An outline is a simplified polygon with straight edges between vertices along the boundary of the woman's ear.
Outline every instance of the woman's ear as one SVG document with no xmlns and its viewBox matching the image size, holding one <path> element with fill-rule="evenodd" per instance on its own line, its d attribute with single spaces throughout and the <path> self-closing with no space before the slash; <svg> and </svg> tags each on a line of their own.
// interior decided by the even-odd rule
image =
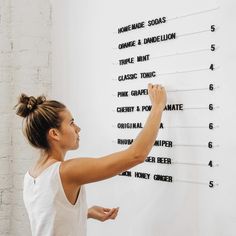
<svg viewBox="0 0 236 236">
<path fill-rule="evenodd" d="M 48 138 L 52 140 L 59 141 L 60 140 L 60 136 L 59 131 L 55 128 L 51 128 L 48 132 Z"/>
</svg>

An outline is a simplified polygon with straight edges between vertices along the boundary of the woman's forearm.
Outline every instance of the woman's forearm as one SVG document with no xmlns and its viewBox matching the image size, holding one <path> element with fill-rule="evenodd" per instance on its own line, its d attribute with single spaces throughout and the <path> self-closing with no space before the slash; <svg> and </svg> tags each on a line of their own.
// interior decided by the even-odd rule
<svg viewBox="0 0 236 236">
<path fill-rule="evenodd" d="M 150 112 L 143 129 L 141 131 L 137 137 L 130 146 L 129 148 L 135 150 L 135 152 L 140 153 L 144 161 L 146 157 L 151 150 L 158 134 L 159 129 L 163 110 L 164 109 L 160 106 L 153 106 Z"/>
</svg>

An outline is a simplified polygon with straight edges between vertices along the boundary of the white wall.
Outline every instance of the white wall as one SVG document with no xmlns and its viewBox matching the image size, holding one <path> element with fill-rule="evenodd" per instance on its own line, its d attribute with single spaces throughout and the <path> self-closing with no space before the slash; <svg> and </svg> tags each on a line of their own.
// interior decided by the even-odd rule
<svg viewBox="0 0 236 236">
<path fill-rule="evenodd" d="M 50 37 L 51 19 L 51 10 L 49 0 L 41 0 L 37 1 L 27 0 L 20 1 L 12 0 L 0 0 L 0 93 L 1 97 L 0 102 L 0 198 L 0 236 L 13 235 L 31 235 L 29 223 L 23 203 L 22 192 L 23 177 L 28 168 L 38 159 L 38 153 L 33 149 L 30 146 L 23 136 L 21 128 L 22 123 L 22 119 L 16 116 L 13 107 L 17 102 L 18 97 L 22 92 L 30 95 L 37 96 L 43 94 L 50 95 L 51 87 L 51 41 Z"/>
<path fill-rule="evenodd" d="M 110 207 L 120 206 L 120 214 L 116 221 L 101 223 L 89 220 L 89 235 L 111 235 L 181 236 L 185 235 L 208 236 L 235 235 L 236 209 L 235 202 L 234 165 L 235 161 L 234 156 L 235 148 L 233 132 L 235 128 L 234 117 L 236 113 L 234 105 L 235 98 L 234 93 L 235 82 L 234 77 L 235 47 L 234 42 L 235 32 L 233 27 L 235 3 L 230 0 L 224 2 L 219 0 L 195 1 L 180 0 L 176 1 L 110 1 L 106 0 L 94 1 L 53 1 L 53 31 L 52 35 L 53 49 L 52 71 L 53 83 L 53 96 L 68 105 L 80 127 L 82 127 L 80 150 L 68 154 L 68 158 L 76 156 L 100 156 L 128 147 L 116 145 L 117 138 L 134 138 L 139 130 L 120 130 L 115 127 L 118 122 L 143 122 L 148 114 L 139 112 L 118 114 L 115 110 L 117 106 L 134 106 L 150 104 L 147 96 L 123 98 L 117 98 L 117 92 L 145 88 L 148 82 L 161 83 L 167 87 L 169 104 L 183 103 L 184 111 L 165 111 L 163 115 L 164 130 L 160 130 L 158 140 L 173 140 L 174 148 L 154 147 L 149 155 L 170 158 L 174 164 L 168 165 L 153 163 L 145 163 L 131 170 L 133 175 L 136 171 L 150 173 L 151 178 L 155 174 L 173 176 L 173 183 L 118 176 L 110 180 L 87 185 L 89 204 L 98 204 Z M 169 32 L 177 32 L 176 40 L 156 44 L 139 46 L 121 51 L 116 49 L 119 43 L 162 34 Z M 167 16 L 167 23 L 157 26 L 118 35 L 117 31 L 118 27 L 157 18 L 155 17 Z M 116 76 L 131 72 L 139 72 L 157 70 L 157 77 L 153 79 L 119 82 Z M 120 59 L 150 53 L 152 61 L 124 66 L 114 65 Z M 219 87 L 212 92 L 207 89 L 211 83 Z M 211 130 L 207 128 L 210 122 L 220 127 Z M 217 107 L 212 111 L 205 109 L 210 103 Z M 206 147 L 209 141 L 213 141 L 214 149 Z M 217 49 L 214 53 L 210 49 L 211 44 L 215 44 Z M 207 68 L 213 63 L 217 70 L 212 71 Z M 216 26 L 216 32 L 209 31 L 211 24 Z M 209 188 L 209 181 L 214 181 L 214 188 Z M 214 167 L 208 167 L 209 160 L 213 161 Z M 182 91 L 186 89 L 200 89 L 189 91 Z"/>
<path fill-rule="evenodd" d="M 1 18 L 0 25 L 0 66 L 0 92 L 1 96 L 0 111 L 0 133 L 1 137 L 0 154 L 0 214 L 0 235 L 6 235 L 10 230 L 10 218 L 11 214 L 10 195 L 10 190 L 12 182 L 11 179 L 9 181 L 10 169 L 10 160 L 11 137 L 9 131 L 11 123 L 10 119 L 11 115 L 9 109 L 10 102 L 10 98 L 8 95 L 11 91 L 11 72 L 9 68 L 10 64 L 9 52 L 11 47 L 9 37 L 10 37 L 9 26 L 10 6 L 7 1 L 0 1 L 0 14 Z"/>
</svg>

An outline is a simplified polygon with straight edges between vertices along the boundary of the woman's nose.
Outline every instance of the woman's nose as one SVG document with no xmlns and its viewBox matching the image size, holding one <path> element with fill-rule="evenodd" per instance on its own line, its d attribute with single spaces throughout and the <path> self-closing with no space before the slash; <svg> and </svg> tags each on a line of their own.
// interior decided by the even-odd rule
<svg viewBox="0 0 236 236">
<path fill-rule="evenodd" d="M 78 134 L 81 130 L 82 129 L 78 126 L 76 126 L 76 131 Z"/>
</svg>

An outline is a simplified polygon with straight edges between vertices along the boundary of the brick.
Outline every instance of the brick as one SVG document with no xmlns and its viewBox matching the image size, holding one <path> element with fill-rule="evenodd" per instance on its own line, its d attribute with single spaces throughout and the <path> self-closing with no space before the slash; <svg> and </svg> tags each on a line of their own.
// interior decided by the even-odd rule
<svg viewBox="0 0 236 236">
<path fill-rule="evenodd" d="M 7 24 L 11 23 L 10 22 L 10 1 L 4 0 L 5 1 L 0 1 L 0 6 L 1 6 L 0 8 L 1 22 L 0 22 L 2 25 Z"/>
<path fill-rule="evenodd" d="M 11 193 L 10 189 L 3 189 L 1 190 L 2 196 L 1 194 L 2 199 L 1 197 L 2 204 L 9 205 L 11 204 L 11 197 L 12 191 Z"/>
<path fill-rule="evenodd" d="M 34 24 L 29 21 L 30 22 L 25 22 L 24 24 L 18 23 L 16 22 L 12 23 L 12 35 L 11 33 L 12 38 L 21 37 L 21 36 L 28 37 L 46 38 L 50 38 L 50 27 L 49 23 L 39 24 L 41 23 L 34 23 Z"/>
<path fill-rule="evenodd" d="M 2 82 L 11 82 L 12 78 L 12 70 L 9 68 L 1 68 L 0 66 L 0 86 Z"/>
<path fill-rule="evenodd" d="M 36 84 L 36 82 L 34 87 L 32 84 L 26 84 L 25 86 L 21 85 L 20 85 L 13 91 L 17 94 L 13 97 L 17 97 L 22 93 L 24 93 L 28 95 L 29 96 L 33 96 L 38 97 L 36 96 L 45 95 L 48 99 L 51 92 L 51 83 L 41 82 L 43 83 Z"/>
<path fill-rule="evenodd" d="M 11 223 L 12 223 L 11 235 L 12 235 L 16 236 L 15 235 L 19 236 L 17 235 L 31 236 L 32 234 L 31 235 L 29 220 L 25 221 L 24 222 L 22 218 L 22 220 L 18 220 L 12 219 Z"/>
<path fill-rule="evenodd" d="M 8 67 L 8 68 L 11 67 L 12 63 L 11 58 L 11 52 L 0 52 L 0 70 L 3 66 L 3 68 Z"/>
<path fill-rule="evenodd" d="M 14 58 L 12 61 L 13 65 L 16 67 L 23 67 L 27 68 L 34 67 L 48 67 L 49 63 L 48 58 L 49 60 L 48 52 L 41 52 L 29 50 L 25 51 L 17 52 L 14 53 Z"/>
<path fill-rule="evenodd" d="M 22 147 L 26 147 L 28 146 L 28 142 L 26 138 L 23 134 L 22 131 L 17 129 L 17 130 L 12 131 L 12 144 L 13 146 L 17 145 L 21 145 Z"/>
<path fill-rule="evenodd" d="M 11 145 L 0 145 L 0 158 L 6 158 L 8 156 L 12 154 L 12 149 Z"/>
<path fill-rule="evenodd" d="M 3 218 L 0 222 L 0 235 L 3 236 L 5 236 L 8 232 L 9 234 L 10 223 L 10 219 L 8 218 L 4 219 Z"/>
<path fill-rule="evenodd" d="M 28 169 L 27 167 L 23 168 L 26 170 L 23 171 L 18 171 L 18 173 L 20 172 L 20 174 L 15 174 L 13 176 L 13 186 L 15 190 L 21 190 L 23 188 L 24 176 L 26 172 Z"/>
<path fill-rule="evenodd" d="M 24 6 L 25 7 L 36 8 L 41 9 L 45 9 L 50 7 L 50 1 L 48 0 L 21 0 L 20 2 L 17 0 L 11 0 L 11 8 L 20 8 Z"/>
<path fill-rule="evenodd" d="M 10 133 L 6 133 L 6 134 L 1 136 L 0 139 L 1 146 L 7 145 L 11 145 L 11 134 Z"/>
<path fill-rule="evenodd" d="M 39 81 L 40 81 L 51 84 L 52 82 L 52 78 L 51 80 L 52 76 L 52 72 L 50 68 L 39 68 L 38 73 L 38 77 Z"/>
<path fill-rule="evenodd" d="M 13 211 L 13 215 L 12 216 L 14 220 L 21 221 L 28 221 L 28 215 L 26 210 L 24 206 L 15 206 Z"/>
<path fill-rule="evenodd" d="M 6 126 L 5 127 L 1 127 L 0 130 L 0 140 L 1 146 L 6 145 L 11 145 L 11 139 L 10 124 L 5 123 Z"/>
<path fill-rule="evenodd" d="M 8 125 L 6 126 L 10 125 L 12 116 L 11 113 L 0 113 L 0 130 L 4 129 L 5 126 Z"/>
<path fill-rule="evenodd" d="M 43 51 L 50 51 L 51 47 L 51 42 L 49 38 L 48 37 L 42 38 L 44 37 L 26 37 L 22 36 L 20 37 L 12 38 L 13 48 L 13 52 L 18 51 L 28 50 Z"/>
<path fill-rule="evenodd" d="M 11 211 L 12 207 L 9 203 L 9 205 L 4 204 L 0 204 L 0 221 L 3 220 L 7 218 L 9 219 L 11 216 Z"/>
<path fill-rule="evenodd" d="M 15 103 L 12 103 L 11 108 L 12 106 L 12 118 L 13 122 L 12 123 L 12 129 L 15 131 L 13 132 L 17 132 L 21 133 L 23 118 L 22 118 L 16 114 L 16 108 L 13 109 L 13 108 L 17 103 L 18 102 L 17 99 L 13 102 Z"/>
<path fill-rule="evenodd" d="M 23 181 L 23 176 L 20 176 L 20 174 L 22 175 L 26 173 L 26 172 L 29 168 L 30 167 L 31 167 L 34 162 L 31 160 L 33 159 L 29 160 L 25 160 L 27 159 L 22 160 L 18 158 L 14 159 L 14 160 L 12 164 L 12 168 L 14 173 L 14 179 L 16 174 L 17 174 L 17 178 L 20 178 L 21 181 Z"/>
<path fill-rule="evenodd" d="M 46 5 L 41 6 L 41 8 L 40 9 L 38 5 L 36 0 L 36 4 L 34 4 L 23 6 L 22 4 L 19 6 L 15 6 L 11 7 L 11 18 L 12 22 L 19 22 L 24 24 L 29 22 L 33 24 L 41 23 L 40 24 L 51 22 L 50 21 L 50 8 Z"/>
<path fill-rule="evenodd" d="M 0 46 L 0 51 L 1 53 L 6 52 L 10 52 L 11 50 L 11 42 L 8 35 L 5 35 L 1 34 L 0 37 L 1 35 Z"/>
<path fill-rule="evenodd" d="M 12 178 L 10 174 L 8 175 L 4 174 L 6 175 L 3 174 L 0 174 L 0 187 L 3 188 L 7 188 L 12 187 Z"/>
<path fill-rule="evenodd" d="M 7 112 L 5 111 L 9 110 L 9 106 L 11 103 L 11 98 L 10 94 L 12 94 L 12 84 L 10 83 L 2 82 L 0 88 L 1 99 L 0 100 L 0 111 L 3 112 Z"/>
<path fill-rule="evenodd" d="M 15 69 L 12 74 L 13 74 L 15 84 L 16 83 L 21 83 L 23 82 L 25 84 L 30 83 L 34 83 L 32 84 L 39 82 L 39 71 L 40 69 L 36 67 L 32 68 L 29 68 L 22 67 Z"/>
<path fill-rule="evenodd" d="M 0 36 L 3 37 L 9 37 L 10 40 L 11 29 L 10 31 L 10 24 L 4 22 L 3 23 L 4 17 L 2 14 L 1 17 L 2 18 L 0 22 Z"/>
<path fill-rule="evenodd" d="M 14 145 L 14 148 L 12 152 L 13 159 L 27 160 L 31 160 L 32 162 L 37 159 L 39 155 L 39 151 L 36 149 L 32 147 L 28 144 L 26 146 L 16 145 Z M 25 151 L 22 151 L 23 150 Z"/>
<path fill-rule="evenodd" d="M 14 190 L 11 197 L 11 202 L 12 200 L 11 204 L 13 205 L 13 209 L 15 206 L 22 206 L 24 205 L 23 198 L 23 190 Z"/>
<path fill-rule="evenodd" d="M 10 163 L 8 158 L 0 158 L 0 172 L 2 175 L 6 174 L 10 174 Z"/>
</svg>

